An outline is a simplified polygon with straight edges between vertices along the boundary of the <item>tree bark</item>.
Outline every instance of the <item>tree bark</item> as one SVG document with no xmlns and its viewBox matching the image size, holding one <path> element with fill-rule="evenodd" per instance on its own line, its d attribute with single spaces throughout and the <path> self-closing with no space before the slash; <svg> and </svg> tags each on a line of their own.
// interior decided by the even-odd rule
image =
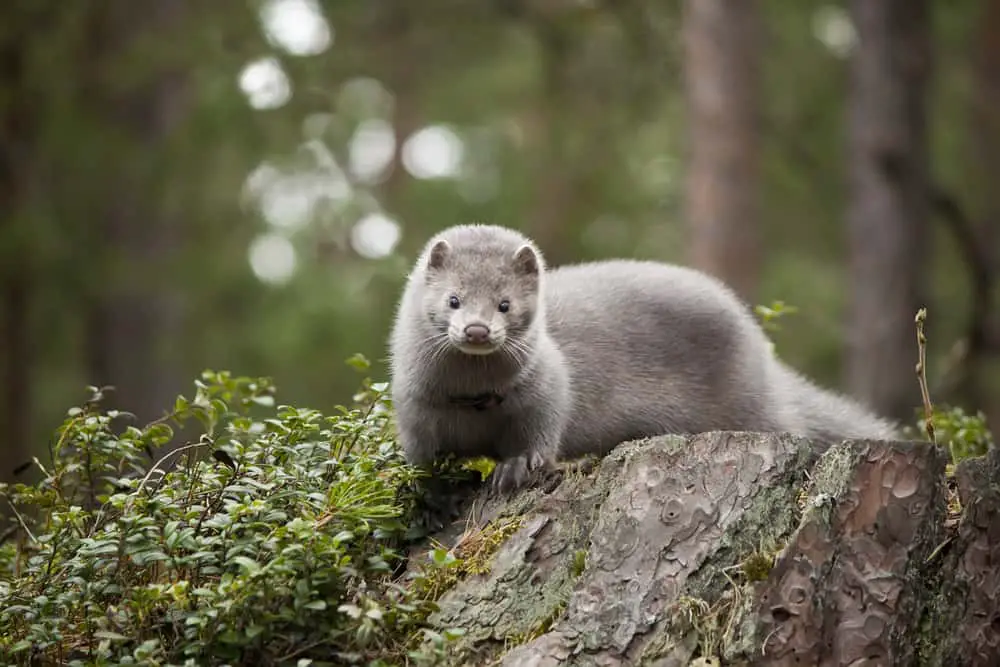
<svg viewBox="0 0 1000 667">
<path fill-rule="evenodd" d="M 929 630 L 925 638 L 925 645 L 928 649 L 925 664 L 942 665 L 1000 665 L 1000 569 L 996 566 L 1000 555 L 1000 450 L 992 448 L 985 457 L 965 460 L 957 466 L 955 475 L 960 499 L 964 512 L 956 535 L 949 536 L 950 542 L 942 542 L 942 558 L 935 571 L 940 579 L 939 593 L 926 614 Z"/>
<path fill-rule="evenodd" d="M 726 281 L 744 298 L 753 301 L 758 284 L 761 256 L 758 216 L 759 169 L 758 164 L 758 135 L 759 27 L 757 2 L 751 0 L 687 0 L 683 5 L 684 82 L 689 142 L 685 189 L 686 218 L 690 233 L 690 257 L 693 265 Z"/>
<path fill-rule="evenodd" d="M 913 319 L 924 298 L 923 276 L 927 273 L 928 169 L 925 95 L 930 71 L 930 49 L 927 0 L 886 0 L 882 2 L 852 0 L 850 8 L 859 39 L 850 67 L 848 137 L 849 202 L 847 216 L 851 272 L 847 351 L 847 382 L 850 393 L 886 415 L 909 421 L 920 400 L 913 370 L 917 356 Z"/>
<path fill-rule="evenodd" d="M 1000 662 L 1000 573 L 994 565 L 1000 553 L 1000 451 L 960 464 L 957 475 L 965 513 L 957 527 L 947 513 L 946 452 L 931 443 L 848 441 L 821 453 L 809 441 L 789 436 L 741 433 L 710 433 L 686 437 L 668 436 L 623 444 L 591 470 L 565 471 L 505 502 L 480 496 L 471 500 L 472 511 L 436 537 L 443 544 L 481 544 L 493 525 L 518 521 L 481 573 L 461 580 L 438 601 L 439 609 L 430 619 L 441 628 L 462 627 L 466 632 L 449 665 L 690 665 L 698 656 L 731 665 L 991 665 Z"/>
</svg>

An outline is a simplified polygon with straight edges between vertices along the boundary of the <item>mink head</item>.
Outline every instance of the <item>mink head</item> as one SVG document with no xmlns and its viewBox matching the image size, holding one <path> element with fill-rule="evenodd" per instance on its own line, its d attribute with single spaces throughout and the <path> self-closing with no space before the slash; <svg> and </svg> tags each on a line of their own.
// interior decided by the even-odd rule
<svg viewBox="0 0 1000 667">
<path fill-rule="evenodd" d="M 541 254 L 528 240 L 512 230 L 484 225 L 470 225 L 453 228 L 430 243 L 422 259 L 424 263 L 424 310 L 431 326 L 437 333 L 445 334 L 452 348 L 469 355 L 487 355 L 504 351 L 511 353 L 524 352 L 526 340 L 539 314 L 539 296 L 544 266 Z"/>
</svg>

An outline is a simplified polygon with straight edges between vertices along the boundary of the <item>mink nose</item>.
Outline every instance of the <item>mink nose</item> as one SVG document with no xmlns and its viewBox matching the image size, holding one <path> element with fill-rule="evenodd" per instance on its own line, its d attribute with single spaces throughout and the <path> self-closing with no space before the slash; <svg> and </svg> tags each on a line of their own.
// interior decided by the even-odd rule
<svg viewBox="0 0 1000 667">
<path fill-rule="evenodd" d="M 474 344 L 483 344 L 488 342 L 490 330 L 487 326 L 480 324 L 471 324 L 466 326 L 464 330 L 467 341 Z"/>
</svg>

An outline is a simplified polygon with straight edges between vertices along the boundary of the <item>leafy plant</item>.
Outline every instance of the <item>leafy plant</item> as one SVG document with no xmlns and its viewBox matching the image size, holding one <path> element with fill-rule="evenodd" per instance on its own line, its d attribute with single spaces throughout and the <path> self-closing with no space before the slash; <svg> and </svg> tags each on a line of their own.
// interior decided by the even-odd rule
<svg viewBox="0 0 1000 667">
<path fill-rule="evenodd" d="M 952 463 L 957 464 L 967 458 L 984 455 L 993 444 L 993 438 L 984 414 L 980 411 L 975 414 L 968 414 L 961 407 L 945 406 L 937 406 L 933 408 L 931 420 L 933 432 L 936 440 L 940 445 L 948 447 Z M 926 432 L 926 418 L 921 415 L 917 423 L 920 430 Z"/>
<path fill-rule="evenodd" d="M 770 306 L 759 304 L 754 306 L 754 312 L 759 317 L 761 325 L 766 331 L 776 331 L 780 329 L 778 322 L 779 319 L 787 315 L 793 314 L 798 311 L 797 307 L 785 304 L 782 300 L 772 302 Z"/>
<path fill-rule="evenodd" d="M 461 630 L 442 632 L 426 623 L 440 589 L 437 570 L 454 566 L 435 557 L 403 577 L 404 548 L 410 538 L 408 515 L 417 501 L 415 482 L 421 473 L 406 465 L 391 436 L 391 413 L 385 385 L 364 380 L 354 407 L 338 407 L 332 415 L 275 403 L 275 388 L 269 381 L 207 371 L 198 379 L 193 399 L 179 397 L 171 414 L 143 428 L 116 425 L 129 415 L 101 410 L 102 391 L 93 387 L 85 404 L 70 410 L 47 461 L 34 460 L 43 477 L 37 484 L 0 485 L 0 497 L 15 513 L 18 537 L 0 546 L 0 657 L 5 664 L 271 664 L 310 663 L 383 665 L 434 661 Z M 201 436 L 154 459 L 151 452 L 174 441 L 176 426 L 200 422 Z M 367 371 L 367 361 L 356 356 L 348 363 Z"/>
<path fill-rule="evenodd" d="M 915 324 L 918 349 L 918 362 L 915 368 L 923 402 L 922 411 L 917 420 L 917 427 L 927 436 L 928 440 L 948 448 L 952 466 L 956 465 L 966 458 L 984 455 L 993 444 L 992 435 L 987 427 L 985 415 L 980 411 L 975 415 L 969 415 L 959 407 L 934 407 L 928 388 L 926 354 L 927 338 L 924 331 L 924 327 L 927 317 L 927 310 L 921 307 L 915 315 Z"/>
</svg>

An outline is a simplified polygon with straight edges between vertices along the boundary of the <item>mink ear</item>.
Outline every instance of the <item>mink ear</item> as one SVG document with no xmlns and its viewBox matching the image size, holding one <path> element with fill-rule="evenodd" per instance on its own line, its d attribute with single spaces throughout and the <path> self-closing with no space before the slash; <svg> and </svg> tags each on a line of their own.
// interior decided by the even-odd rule
<svg viewBox="0 0 1000 667">
<path fill-rule="evenodd" d="M 427 262 L 427 266 L 432 269 L 440 269 L 444 267 L 447 258 L 451 251 L 451 246 L 445 239 L 440 240 L 431 248 Z"/>
<path fill-rule="evenodd" d="M 514 270 L 521 275 L 533 275 L 537 276 L 540 272 L 540 259 L 534 249 L 530 245 L 526 244 L 517 249 L 513 257 Z"/>
</svg>

